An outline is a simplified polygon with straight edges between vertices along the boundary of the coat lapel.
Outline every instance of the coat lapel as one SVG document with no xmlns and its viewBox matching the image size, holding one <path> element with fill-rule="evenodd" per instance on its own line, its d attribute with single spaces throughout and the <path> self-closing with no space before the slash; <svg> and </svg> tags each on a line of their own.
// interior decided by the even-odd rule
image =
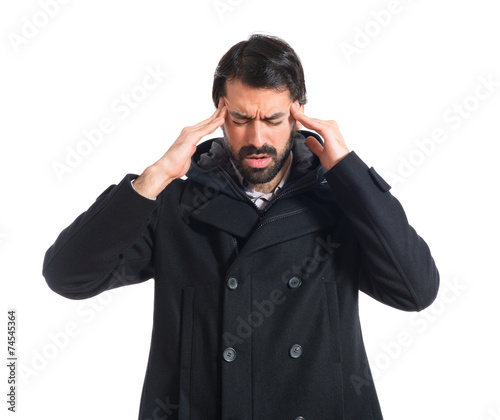
<svg viewBox="0 0 500 420">
<path fill-rule="evenodd" d="M 184 221 L 189 224 L 195 221 L 210 225 L 220 230 L 241 238 L 245 238 L 249 236 L 259 219 L 259 215 L 256 209 L 250 201 L 241 200 L 221 192 L 215 188 L 211 190 L 202 190 L 203 186 L 197 187 L 191 186 L 185 189 L 181 197 L 180 206 Z"/>
<path fill-rule="evenodd" d="M 335 219 L 332 214 L 316 204 L 312 200 L 293 198 L 289 198 L 276 202 L 255 227 L 253 232 L 245 245 L 241 251 L 240 255 L 247 255 L 277 244 L 283 243 L 290 240 L 331 227 L 335 224 Z"/>
<path fill-rule="evenodd" d="M 245 245 L 241 250 L 241 255 L 249 254 L 274 245 L 288 241 L 332 226 L 336 223 L 334 215 L 328 210 L 329 206 L 318 205 L 318 198 L 313 194 L 310 198 L 303 194 L 288 197 L 277 200 L 262 217 L 250 201 L 223 193 L 216 189 L 202 191 L 202 185 L 192 182 L 189 187 L 185 188 L 180 201 L 180 206 L 184 221 L 188 224 L 198 222 L 212 226 L 233 236 L 244 239 Z"/>
</svg>

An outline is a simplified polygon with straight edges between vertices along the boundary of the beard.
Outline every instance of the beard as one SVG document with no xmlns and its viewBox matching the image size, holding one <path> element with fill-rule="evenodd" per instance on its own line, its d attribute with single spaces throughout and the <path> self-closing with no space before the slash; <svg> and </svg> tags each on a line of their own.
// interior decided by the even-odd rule
<svg viewBox="0 0 500 420">
<path fill-rule="evenodd" d="M 258 148 L 254 146 L 243 146 L 238 152 L 232 148 L 226 132 L 223 127 L 224 139 L 224 143 L 230 154 L 231 159 L 242 176 L 247 181 L 253 184 L 264 184 L 273 180 L 281 170 L 287 161 L 293 146 L 296 127 L 296 122 L 294 122 L 291 132 L 283 150 L 279 153 L 274 146 L 266 144 Z M 247 156 L 261 154 L 268 155 L 272 160 L 265 168 L 252 168 L 248 166 L 245 160 Z"/>
</svg>

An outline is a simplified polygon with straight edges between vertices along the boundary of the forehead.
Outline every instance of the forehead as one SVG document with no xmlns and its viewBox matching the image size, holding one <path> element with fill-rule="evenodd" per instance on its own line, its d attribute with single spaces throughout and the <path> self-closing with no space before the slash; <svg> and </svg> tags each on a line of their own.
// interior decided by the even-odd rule
<svg viewBox="0 0 500 420">
<path fill-rule="evenodd" d="M 258 88 L 254 88 L 244 84 L 240 80 L 236 79 L 226 83 L 225 96 L 224 95 L 225 103 L 229 111 L 235 111 L 253 116 L 257 113 L 264 115 L 272 113 L 288 111 L 292 102 L 288 88 L 280 91 L 274 89 Z"/>
</svg>

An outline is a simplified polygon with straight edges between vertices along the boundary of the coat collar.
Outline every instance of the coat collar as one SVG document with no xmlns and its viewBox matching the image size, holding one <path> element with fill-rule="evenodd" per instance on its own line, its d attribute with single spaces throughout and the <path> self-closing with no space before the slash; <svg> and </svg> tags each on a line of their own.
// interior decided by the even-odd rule
<svg viewBox="0 0 500 420">
<path fill-rule="evenodd" d="M 317 229 L 320 225 L 317 212 L 311 211 L 311 206 L 305 206 L 296 196 L 324 182 L 324 171 L 318 159 L 305 144 L 306 136 L 314 136 L 322 144 L 322 140 L 317 134 L 302 130 L 297 132 L 294 140 L 292 168 L 290 176 L 284 187 L 271 203 L 263 211 L 259 211 L 246 195 L 237 177 L 221 138 L 212 139 L 200 144 L 192 159 L 191 167 L 187 174 L 188 180 L 180 199 L 180 209 L 185 223 L 198 222 L 210 225 L 237 237 L 246 238 L 254 232 L 257 237 L 266 236 L 270 232 L 265 226 L 272 226 L 276 234 L 265 241 L 257 241 L 261 244 L 284 240 L 286 235 L 303 234 L 311 229 Z M 286 218 L 300 220 L 300 226 L 294 225 L 294 229 L 280 229 L 286 227 Z M 295 219 L 293 215 L 303 213 L 303 217 Z M 279 219 L 285 222 L 279 224 Z"/>
</svg>

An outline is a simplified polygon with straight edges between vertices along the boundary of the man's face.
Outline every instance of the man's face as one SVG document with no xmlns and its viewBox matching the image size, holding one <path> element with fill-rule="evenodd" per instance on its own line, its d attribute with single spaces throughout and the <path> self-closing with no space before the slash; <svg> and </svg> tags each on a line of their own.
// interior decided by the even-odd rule
<svg viewBox="0 0 500 420">
<path fill-rule="evenodd" d="M 254 184 L 263 184 L 272 181 L 287 162 L 293 143 L 293 138 L 296 126 L 295 121 L 290 111 L 291 101 L 288 90 L 281 92 L 270 89 L 260 89 L 249 87 L 236 79 L 226 83 L 226 94 L 223 99 L 227 110 L 227 115 L 223 128 L 226 144 L 239 171 L 246 180 Z"/>
</svg>

